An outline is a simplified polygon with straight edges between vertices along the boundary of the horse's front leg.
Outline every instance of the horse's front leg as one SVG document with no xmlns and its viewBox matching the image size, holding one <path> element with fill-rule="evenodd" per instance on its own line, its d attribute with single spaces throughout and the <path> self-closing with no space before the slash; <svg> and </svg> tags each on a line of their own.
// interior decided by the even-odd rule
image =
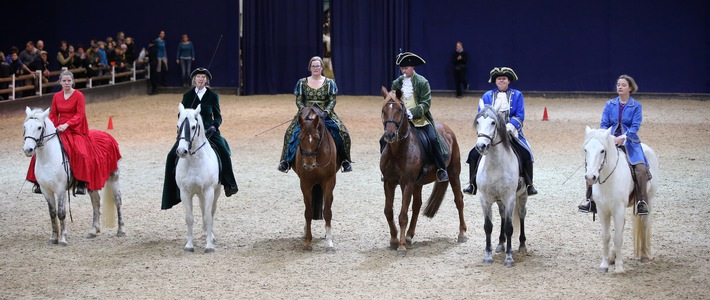
<svg viewBox="0 0 710 300">
<path fill-rule="evenodd" d="M 58 242 L 60 246 L 67 246 L 67 236 L 68 234 L 65 220 L 66 216 L 66 194 L 62 193 L 57 195 L 57 218 L 58 216 L 60 226 L 59 231 L 59 240 Z"/>
<path fill-rule="evenodd" d="M 312 205 L 312 195 L 311 186 L 305 186 L 302 181 L 301 189 L 303 194 L 305 207 L 304 216 L 305 220 L 304 233 L 304 244 L 303 249 L 307 251 L 312 251 L 312 234 L 311 223 L 314 213 Z"/>
<path fill-rule="evenodd" d="M 399 217 L 398 219 L 400 228 L 399 239 L 399 244 L 397 249 L 398 255 L 402 256 L 406 255 L 407 251 L 406 242 L 406 230 L 408 226 L 408 214 L 409 206 L 411 202 L 414 189 L 413 184 L 411 183 L 404 186 L 402 186 L 402 202 Z"/>
<path fill-rule="evenodd" d="M 505 226 L 506 218 L 505 205 L 500 201 L 496 201 L 497 205 L 499 209 L 500 219 L 501 217 L 501 223 L 499 237 L 499 242 L 497 246 L 495 251 L 496 253 L 500 253 L 504 252 L 505 248 L 506 237 L 505 232 Z"/>
<path fill-rule="evenodd" d="M 205 249 L 205 253 L 214 253 L 215 251 L 213 224 L 214 224 L 213 211 L 214 202 L 215 198 L 214 189 L 206 188 L 204 194 L 204 195 L 200 197 L 200 200 L 203 204 L 204 209 L 202 211 L 203 224 L 203 228 L 205 235 L 206 242 Z"/>
<path fill-rule="evenodd" d="M 407 245 L 411 245 L 413 238 L 415 234 L 418 218 L 422 203 L 422 190 L 423 186 L 415 186 L 413 193 L 412 214 L 411 221 L 408 228 L 407 233 L 405 240 Z"/>
<path fill-rule="evenodd" d="M 332 212 L 333 196 L 333 192 L 335 184 L 335 180 L 333 179 L 324 185 L 324 201 L 323 215 L 325 222 L 325 230 L 326 232 L 325 237 L 327 245 L 326 250 L 327 253 L 335 253 L 335 250 L 331 228 Z"/>
<path fill-rule="evenodd" d="M 452 190 L 454 194 L 454 201 L 458 212 L 459 222 L 459 233 L 457 237 L 457 243 L 463 243 L 467 241 L 466 233 L 467 229 L 466 223 L 464 217 L 464 207 L 463 194 L 461 189 L 460 180 L 457 175 L 450 178 Z M 449 171 L 449 174 L 457 174 L 452 171 Z M 452 170 L 451 166 L 449 169 Z"/>
<path fill-rule="evenodd" d="M 185 191 L 185 189 L 181 189 L 180 192 L 181 201 L 185 209 L 185 219 L 187 227 L 187 241 L 183 249 L 187 252 L 194 252 L 193 237 L 193 230 L 194 220 L 192 202 L 192 195 Z"/>
<path fill-rule="evenodd" d="M 486 242 L 485 246 L 483 262 L 486 264 L 493 264 L 491 236 L 493 227 L 492 219 L 491 221 L 492 213 L 491 204 L 486 201 L 483 195 L 480 196 L 481 206 L 483 211 L 484 221 L 484 229 L 486 237 Z"/>
<path fill-rule="evenodd" d="M 100 197 L 97 191 L 89 191 L 89 195 L 91 200 L 93 212 L 92 227 L 90 231 L 87 235 L 87 238 L 95 238 L 100 231 Z"/>
<path fill-rule="evenodd" d="M 505 227 L 506 243 L 506 247 L 504 265 L 508 267 L 514 267 L 514 260 L 512 256 L 512 244 L 513 224 L 512 224 L 515 207 L 514 200 L 511 202 L 507 202 L 510 204 L 506 206 Z"/>
<path fill-rule="evenodd" d="M 384 185 L 385 203 L 384 213 L 390 230 L 390 248 L 394 250 L 398 248 L 399 242 L 398 237 L 398 230 L 394 222 L 393 207 L 394 198 L 395 190 L 396 185 L 385 181 Z"/>
<path fill-rule="evenodd" d="M 519 242 L 520 242 L 519 249 L 519 254 L 526 254 L 527 252 L 525 232 L 524 219 L 525 219 L 527 210 L 526 209 L 527 196 L 525 192 L 525 194 L 519 197 L 517 201 L 517 205 L 520 225 L 520 229 Z"/>
<path fill-rule="evenodd" d="M 624 273 L 623 258 L 621 251 L 623 244 L 623 233 L 625 222 L 625 207 L 618 205 L 618 208 L 613 212 L 614 218 L 614 225 L 615 229 L 614 236 L 614 247 L 615 257 L 615 273 Z"/>
<path fill-rule="evenodd" d="M 606 211 L 606 209 L 602 209 L 598 212 L 601 225 L 602 250 L 602 258 L 601 262 L 599 266 L 599 272 L 608 272 L 609 264 L 609 253 L 610 231 L 610 216 Z"/>
<path fill-rule="evenodd" d="M 48 208 L 52 230 L 50 237 L 49 244 L 57 244 L 58 242 L 59 230 L 57 216 L 57 211 L 56 202 L 53 195 L 45 194 L 49 192 L 42 191 L 43 193 L 48 205 Z"/>
</svg>

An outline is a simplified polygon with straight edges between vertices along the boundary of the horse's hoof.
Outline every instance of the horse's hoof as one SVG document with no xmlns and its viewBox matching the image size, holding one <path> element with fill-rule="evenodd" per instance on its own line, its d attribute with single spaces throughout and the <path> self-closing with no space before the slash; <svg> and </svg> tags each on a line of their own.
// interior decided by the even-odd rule
<svg viewBox="0 0 710 300">
<path fill-rule="evenodd" d="M 518 249 L 519 254 L 527 254 L 527 248 L 523 246 L 519 247 L 519 251 Z"/>
<path fill-rule="evenodd" d="M 190 248 L 186 247 L 182 250 L 184 250 L 184 252 L 194 252 L 194 248 Z"/>
<path fill-rule="evenodd" d="M 98 236 L 94 233 L 89 233 L 87 234 L 87 238 L 93 239 L 91 238 L 95 238 Z"/>
<path fill-rule="evenodd" d="M 331 254 L 332 254 L 336 253 L 336 249 L 333 247 L 327 247 L 326 249 L 326 253 Z"/>
<path fill-rule="evenodd" d="M 394 250 L 398 249 L 399 245 L 399 241 L 397 240 L 392 240 L 390 243 L 389 249 Z"/>
<path fill-rule="evenodd" d="M 60 242 L 59 245 L 63 247 L 66 247 L 68 245 L 67 242 Z"/>
<path fill-rule="evenodd" d="M 625 271 L 623 267 L 619 267 L 617 266 L 614 271 L 615 274 L 621 274 L 625 273 Z"/>
<path fill-rule="evenodd" d="M 457 242 L 460 243 L 464 243 L 468 241 L 468 238 L 465 236 L 460 236 L 457 238 Z"/>
<path fill-rule="evenodd" d="M 213 248 L 206 248 L 204 252 L 205 253 L 215 253 L 215 249 Z"/>
<path fill-rule="evenodd" d="M 507 258 L 504 262 L 504 265 L 507 267 L 514 267 L 515 264 L 513 260 L 507 260 Z"/>
<path fill-rule="evenodd" d="M 49 244 L 58 244 L 58 240 L 56 239 L 50 239 L 49 242 Z"/>
<path fill-rule="evenodd" d="M 483 263 L 487 265 L 489 265 L 493 263 L 493 259 L 489 257 L 487 257 L 483 259 Z"/>
<path fill-rule="evenodd" d="M 406 244 L 408 245 L 412 245 L 412 237 L 406 237 L 405 240 Z"/>
<path fill-rule="evenodd" d="M 313 247 L 312 249 L 312 246 L 308 245 L 304 245 L 303 250 L 306 251 L 312 251 Z"/>
<path fill-rule="evenodd" d="M 496 253 L 502 253 L 504 250 L 504 245 L 502 244 L 500 244 L 496 247 L 495 252 Z"/>
<path fill-rule="evenodd" d="M 407 255 L 407 251 L 405 248 L 404 250 L 398 249 L 397 252 L 397 256 L 401 257 L 405 257 Z"/>
<path fill-rule="evenodd" d="M 641 262 L 644 263 L 651 261 L 651 260 L 652 259 L 647 256 L 641 256 L 640 259 Z"/>
<path fill-rule="evenodd" d="M 601 267 L 597 270 L 599 270 L 599 272 L 603 273 L 607 273 L 608 271 L 608 267 Z"/>
<path fill-rule="evenodd" d="M 121 231 L 117 232 L 116 236 L 119 237 L 125 237 L 126 235 L 126 233 Z"/>
</svg>

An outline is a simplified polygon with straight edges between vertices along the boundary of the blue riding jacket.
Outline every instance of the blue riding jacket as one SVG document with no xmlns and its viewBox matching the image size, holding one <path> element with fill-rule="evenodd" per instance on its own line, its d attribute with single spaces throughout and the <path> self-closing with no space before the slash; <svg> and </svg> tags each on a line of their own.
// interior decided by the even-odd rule
<svg viewBox="0 0 710 300">
<path fill-rule="evenodd" d="M 600 128 L 605 129 L 612 128 L 612 133 L 617 137 L 624 134 L 627 136 L 625 144 L 627 156 L 630 165 L 635 165 L 641 163 L 645 163 L 646 161 L 638 134 L 639 129 L 642 122 L 642 105 L 632 97 L 627 101 L 626 106 L 622 106 L 618 97 L 607 101 L 601 117 Z"/>
<path fill-rule="evenodd" d="M 525 114 L 524 98 L 522 93 L 520 91 L 510 88 L 504 92 L 499 91 L 497 88 L 486 92 L 482 97 L 484 104 L 493 105 L 493 102 L 497 97 L 499 93 L 505 93 L 507 97 L 510 108 L 508 122 L 514 125 L 518 132 L 518 137 L 515 141 L 523 147 L 530 155 L 531 160 L 534 161 L 532 151 L 525 137 L 522 129 L 524 124 Z M 480 113 L 480 106 L 478 110 Z"/>
</svg>

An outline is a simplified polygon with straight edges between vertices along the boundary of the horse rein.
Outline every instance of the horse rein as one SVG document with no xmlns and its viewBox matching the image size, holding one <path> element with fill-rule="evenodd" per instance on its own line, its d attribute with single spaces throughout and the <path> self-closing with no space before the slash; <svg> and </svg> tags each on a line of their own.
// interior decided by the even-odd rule
<svg viewBox="0 0 710 300">
<path fill-rule="evenodd" d="M 600 184 L 600 185 L 604 183 L 609 179 L 616 169 L 618 165 L 619 159 L 619 149 L 620 148 L 616 147 L 615 148 L 617 152 L 617 160 L 612 170 L 603 181 L 602 181 L 600 177 L 597 178 L 596 182 Z M 604 159 L 603 159 L 601 164 L 597 171 L 601 176 L 601 171 L 605 165 L 605 164 L 607 160 L 607 153 L 605 150 L 604 155 Z M 587 167 L 587 162 L 585 157 L 585 171 Z M 585 143 L 585 145 L 591 140 L 591 139 Z"/>
<path fill-rule="evenodd" d="M 384 130 L 386 131 L 386 127 L 388 123 L 392 123 L 396 125 L 396 141 L 401 141 L 405 139 L 409 136 L 410 131 L 409 128 L 408 128 L 406 133 L 402 136 L 400 133 L 401 129 L 402 126 L 405 121 L 405 115 L 404 110 L 406 109 L 403 102 L 399 102 L 400 109 L 403 113 L 401 114 L 401 118 L 399 122 L 395 122 L 394 120 L 384 120 L 384 113 L 383 111 L 381 119 L 382 118 Z M 387 103 L 397 104 L 398 103 L 392 102 L 391 101 Z"/>
<path fill-rule="evenodd" d="M 186 140 L 187 141 L 189 145 L 189 149 L 193 149 L 193 140 L 191 134 L 190 136 L 190 131 L 189 126 L 185 126 L 185 125 L 188 120 L 187 116 L 181 124 L 180 128 L 178 130 L 178 135 L 176 139 L 178 141 L 182 139 Z M 189 154 L 192 155 L 196 154 L 202 147 L 206 145 L 207 142 L 205 140 L 198 148 L 193 151 L 188 151 Z M 199 135 L 200 126 L 197 126 L 197 130 L 195 136 Z M 181 130 L 183 134 L 181 137 L 180 134 Z"/>
</svg>

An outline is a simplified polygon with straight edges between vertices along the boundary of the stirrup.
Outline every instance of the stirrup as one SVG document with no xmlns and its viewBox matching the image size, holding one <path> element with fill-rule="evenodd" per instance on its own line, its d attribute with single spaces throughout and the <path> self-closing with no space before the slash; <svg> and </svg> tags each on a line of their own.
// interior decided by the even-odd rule
<svg viewBox="0 0 710 300">
<path fill-rule="evenodd" d="M 346 160 L 344 160 L 341 164 L 343 174 L 344 173 L 353 171 L 352 170 L 352 166 L 350 162 Z"/>
<path fill-rule="evenodd" d="M 648 215 L 649 213 L 648 209 L 648 205 L 646 201 L 645 200 L 641 200 L 636 203 L 636 214 L 639 215 Z"/>
<path fill-rule="evenodd" d="M 594 202 L 590 199 L 586 199 L 586 200 L 579 204 L 578 207 L 579 211 L 585 213 L 590 213 L 588 212 L 596 213 L 596 206 Z"/>
<path fill-rule="evenodd" d="M 449 181 L 448 173 L 447 173 L 445 169 L 438 169 L 436 173 L 437 181 L 440 182 L 444 182 Z"/>
<path fill-rule="evenodd" d="M 40 184 L 34 184 L 33 188 L 33 192 L 37 194 L 42 194 L 41 189 L 39 185 Z"/>
<path fill-rule="evenodd" d="M 472 195 L 476 195 L 476 191 L 477 191 L 476 187 L 472 184 L 470 184 L 465 188 L 463 189 L 463 193 L 465 194 Z"/>
<path fill-rule="evenodd" d="M 279 171 L 280 171 L 284 173 L 288 173 L 290 167 L 289 163 L 285 161 L 281 161 L 278 166 L 277 169 Z"/>
</svg>

